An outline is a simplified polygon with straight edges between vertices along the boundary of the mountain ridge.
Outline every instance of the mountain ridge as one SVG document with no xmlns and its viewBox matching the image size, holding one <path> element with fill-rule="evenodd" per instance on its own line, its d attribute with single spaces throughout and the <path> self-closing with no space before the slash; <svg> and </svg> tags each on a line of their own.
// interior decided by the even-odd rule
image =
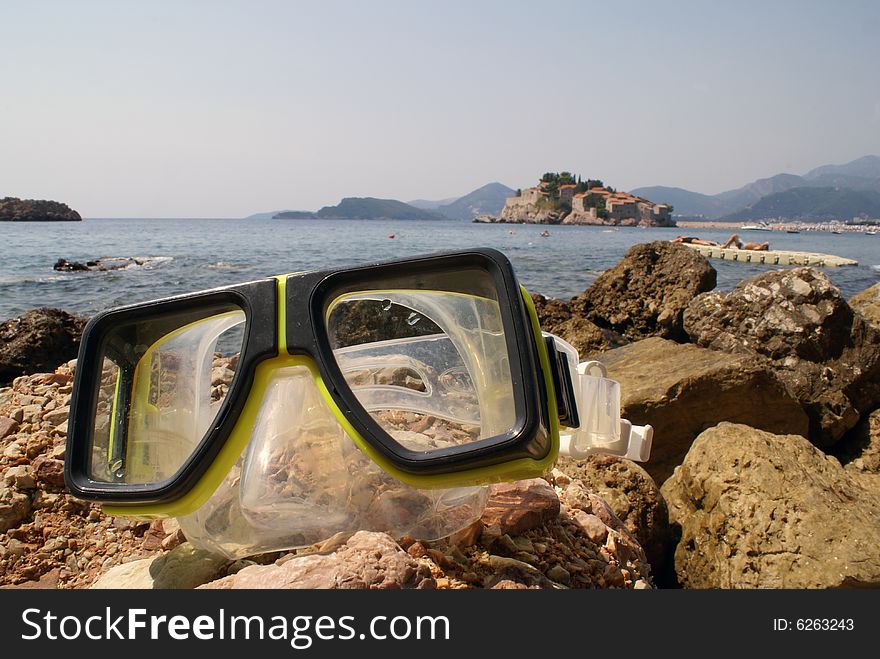
<svg viewBox="0 0 880 659">
<path fill-rule="evenodd" d="M 439 200 L 416 199 L 406 203 L 395 199 L 380 199 L 372 197 L 345 197 L 337 206 L 326 206 L 316 211 L 287 210 L 253 214 L 244 219 L 300 219 L 333 217 L 355 219 L 422 219 L 426 220 L 451 219 L 469 221 L 482 214 L 496 215 L 500 213 L 507 198 L 515 195 L 516 191 L 496 181 L 484 185 L 462 196 Z M 362 218 L 357 213 L 365 213 Z"/>
<path fill-rule="evenodd" d="M 874 215 L 872 195 L 855 194 L 861 192 L 880 192 L 880 156 L 868 155 L 840 165 L 821 165 L 802 175 L 783 173 L 753 181 L 743 186 L 713 195 L 707 195 L 685 189 L 665 186 L 646 186 L 630 190 L 632 194 L 664 201 L 673 204 L 677 216 L 702 216 L 708 219 L 765 219 L 773 217 L 810 218 L 826 218 L 830 216 L 847 219 L 854 216 L 849 214 L 855 207 L 857 215 Z M 791 191 L 809 188 L 849 192 L 831 195 L 834 201 L 831 205 L 819 201 L 821 195 L 799 193 L 772 199 L 769 203 L 759 204 L 763 199 Z M 806 199 L 815 200 L 818 206 L 812 211 L 801 207 Z M 759 217 L 754 213 L 769 212 L 775 209 L 785 214 Z M 860 211 L 854 203 L 859 200 L 866 204 Z"/>
</svg>

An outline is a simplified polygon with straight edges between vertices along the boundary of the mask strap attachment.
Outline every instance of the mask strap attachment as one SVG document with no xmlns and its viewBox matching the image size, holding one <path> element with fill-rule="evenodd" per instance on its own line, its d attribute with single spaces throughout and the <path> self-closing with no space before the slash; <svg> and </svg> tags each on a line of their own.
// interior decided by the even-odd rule
<svg viewBox="0 0 880 659">
<path fill-rule="evenodd" d="M 638 426 L 620 417 L 620 384 L 608 378 L 605 365 L 597 361 L 578 362 L 578 354 L 575 348 L 560 338 L 547 333 L 543 333 L 548 345 L 548 352 L 552 355 L 550 361 L 560 414 L 560 453 L 580 460 L 592 454 L 607 454 L 621 456 L 634 461 L 643 462 L 649 460 L 654 430 L 650 425 Z"/>
</svg>

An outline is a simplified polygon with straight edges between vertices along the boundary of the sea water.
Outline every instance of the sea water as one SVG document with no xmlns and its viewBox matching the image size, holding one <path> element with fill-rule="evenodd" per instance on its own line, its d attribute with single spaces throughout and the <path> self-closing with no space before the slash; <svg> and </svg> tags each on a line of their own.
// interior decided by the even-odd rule
<svg viewBox="0 0 880 659">
<path fill-rule="evenodd" d="M 741 232 L 734 225 L 730 230 L 483 224 L 453 221 L 162 219 L 88 219 L 81 222 L 37 223 L 0 223 L 6 257 L 0 263 L 0 321 L 36 307 L 53 306 L 88 315 L 110 307 L 246 281 L 289 272 L 334 267 L 407 257 L 442 250 L 493 247 L 505 253 L 511 260 L 521 281 L 528 289 L 551 297 L 568 298 L 585 290 L 601 272 L 617 263 L 632 245 L 687 234 L 722 242 L 735 230 L 744 241 L 771 242 L 771 248 L 798 251 L 821 252 L 857 259 L 859 266 L 824 270 L 847 298 L 880 280 L 880 235 L 819 233 Z M 84 262 L 103 257 L 136 257 L 145 264 L 107 272 L 55 272 L 51 266 L 60 258 Z M 729 290 L 741 280 L 777 266 L 710 261 L 718 272 L 718 289 Z M 549 237 L 539 235 L 547 228 Z"/>
</svg>

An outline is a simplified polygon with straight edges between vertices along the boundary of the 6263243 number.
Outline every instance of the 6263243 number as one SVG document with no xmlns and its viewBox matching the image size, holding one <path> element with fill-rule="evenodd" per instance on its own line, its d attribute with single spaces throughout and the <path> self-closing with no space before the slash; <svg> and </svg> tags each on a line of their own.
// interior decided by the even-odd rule
<svg viewBox="0 0 880 659">
<path fill-rule="evenodd" d="M 795 623 L 795 629 L 802 631 L 850 631 L 854 630 L 854 619 L 820 619 L 797 619 Z"/>
</svg>

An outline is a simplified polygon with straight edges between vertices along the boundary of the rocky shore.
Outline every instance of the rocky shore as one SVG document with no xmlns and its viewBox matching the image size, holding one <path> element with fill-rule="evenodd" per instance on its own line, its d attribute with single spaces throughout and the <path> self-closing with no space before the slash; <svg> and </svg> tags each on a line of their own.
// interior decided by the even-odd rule
<svg viewBox="0 0 880 659">
<path fill-rule="evenodd" d="M 34 222 L 39 221 L 81 221 L 82 219 L 79 213 L 63 203 L 55 201 L 43 200 L 27 200 L 11 197 L 0 198 L 0 221 Z"/>
<path fill-rule="evenodd" d="M 635 423 L 655 426 L 652 459 L 641 466 L 621 458 L 597 456 L 578 461 L 563 457 L 547 478 L 495 485 L 481 520 L 452 538 L 434 542 L 367 531 L 336 536 L 310 548 L 231 561 L 192 547 L 174 520 L 139 522 L 105 516 L 98 506 L 76 501 L 64 491 L 63 460 L 71 382 L 76 363 L 53 352 L 58 367 L 28 369 L 20 359 L 11 386 L 0 389 L 0 587 L 121 588 L 654 588 L 820 588 L 880 585 L 880 319 L 877 314 L 878 285 L 847 302 L 821 271 L 805 268 L 768 271 L 745 281 L 725 295 L 715 291 L 715 270 L 696 252 L 665 241 L 634 246 L 620 263 L 571 301 L 534 296 L 543 327 L 575 343 L 584 358 L 601 359 L 622 388 L 621 413 Z M 52 332 L 31 341 L 21 329 L 4 335 L 4 343 L 38 347 Z"/>
</svg>

